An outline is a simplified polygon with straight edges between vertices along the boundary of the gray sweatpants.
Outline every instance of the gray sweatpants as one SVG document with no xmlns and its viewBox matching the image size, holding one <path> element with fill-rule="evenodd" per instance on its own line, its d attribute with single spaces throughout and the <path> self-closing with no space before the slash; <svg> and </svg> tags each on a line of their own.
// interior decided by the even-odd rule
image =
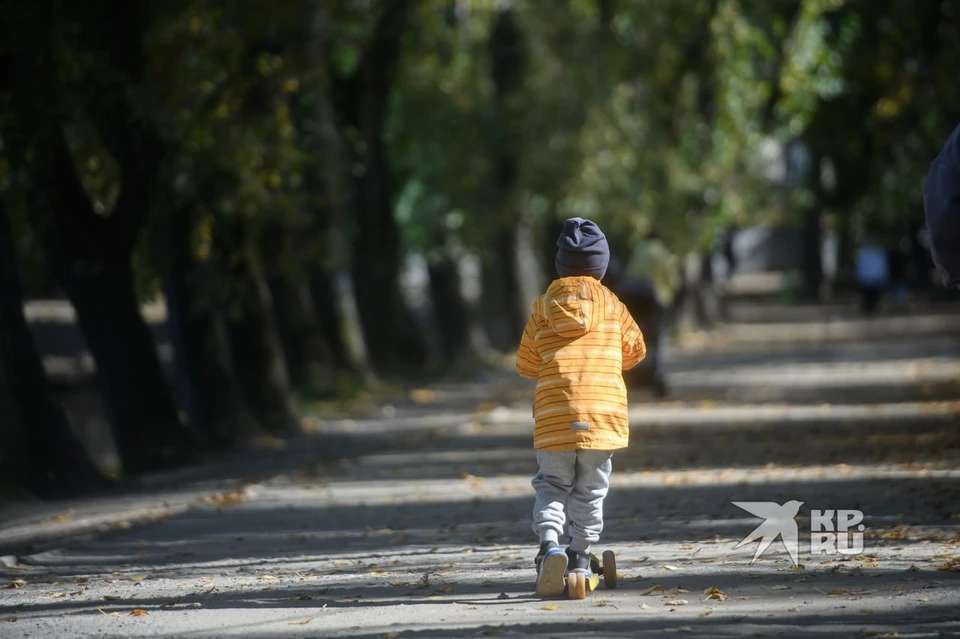
<svg viewBox="0 0 960 639">
<path fill-rule="evenodd" d="M 536 493 L 533 515 L 533 530 L 539 536 L 541 543 L 549 541 L 558 542 L 568 517 L 570 522 L 571 550 L 586 551 L 592 543 L 597 542 L 603 529 L 603 501 L 608 491 L 613 451 L 589 450 L 570 451 L 537 451 L 539 471 L 532 483 Z"/>
</svg>

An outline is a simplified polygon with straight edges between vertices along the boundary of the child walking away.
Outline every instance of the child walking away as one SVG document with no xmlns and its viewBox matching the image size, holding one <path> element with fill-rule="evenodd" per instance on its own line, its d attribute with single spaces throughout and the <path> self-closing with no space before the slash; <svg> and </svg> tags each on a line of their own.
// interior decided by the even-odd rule
<svg viewBox="0 0 960 639">
<path fill-rule="evenodd" d="M 535 429 L 534 442 L 540 471 L 532 481 L 536 494 L 532 523 L 541 545 L 535 561 L 538 570 L 537 592 L 541 597 L 563 594 L 566 574 L 575 570 L 590 574 L 590 545 L 598 541 L 603 528 L 603 502 L 608 490 L 613 450 L 627 447 L 629 432 L 626 389 L 621 372 L 638 364 L 646 354 L 641 330 L 616 296 L 601 283 L 609 262 L 609 250 L 605 236 L 594 222 L 580 218 L 568 219 L 557 242 L 556 268 L 560 276 L 534 304 L 517 353 L 517 371 L 521 376 L 538 380 L 534 406 Z M 571 543 L 566 550 L 559 548 L 559 539 L 568 518 Z"/>
</svg>

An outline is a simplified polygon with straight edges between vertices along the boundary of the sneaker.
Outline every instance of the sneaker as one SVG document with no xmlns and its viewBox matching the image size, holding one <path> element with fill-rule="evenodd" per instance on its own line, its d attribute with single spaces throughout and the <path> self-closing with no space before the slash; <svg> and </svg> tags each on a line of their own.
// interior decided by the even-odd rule
<svg viewBox="0 0 960 639">
<path fill-rule="evenodd" d="M 542 597 L 551 597 L 561 595 L 565 590 L 565 577 L 568 560 L 566 553 L 555 543 L 546 543 L 541 546 L 541 550 L 535 561 L 538 572 L 536 587 L 536 594 Z"/>
<path fill-rule="evenodd" d="M 585 572 L 589 577 L 592 573 L 591 568 L 591 557 L 589 552 L 577 552 L 567 547 L 566 552 L 568 562 L 567 569 L 568 572 Z"/>
</svg>

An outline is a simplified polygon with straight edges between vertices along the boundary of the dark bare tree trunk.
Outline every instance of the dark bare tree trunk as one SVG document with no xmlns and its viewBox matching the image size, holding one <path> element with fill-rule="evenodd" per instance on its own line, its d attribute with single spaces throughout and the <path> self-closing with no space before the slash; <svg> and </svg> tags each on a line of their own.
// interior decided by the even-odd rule
<svg viewBox="0 0 960 639">
<path fill-rule="evenodd" d="M 191 430 L 213 447 L 228 446 L 254 432 L 255 424 L 245 405 L 239 382 L 234 372 L 224 317 L 214 291 L 212 264 L 195 256 L 190 245 L 192 222 L 189 210 L 178 208 L 169 211 L 160 251 L 169 260 L 164 277 L 164 287 L 168 311 L 168 320 L 175 353 L 175 366 L 180 396 Z"/>
<path fill-rule="evenodd" d="M 430 291 L 436 324 L 445 363 L 449 365 L 461 359 L 476 358 L 471 339 L 471 312 L 462 294 L 462 283 L 458 262 L 451 255 L 433 262 L 428 265 Z"/>
<path fill-rule="evenodd" d="M 284 434 L 300 432 L 297 403 L 292 393 L 281 341 L 277 330 L 271 293 L 259 254 L 248 237 L 249 230 L 242 228 L 243 222 L 234 219 L 222 223 L 218 239 L 223 254 L 231 256 L 227 265 L 228 274 L 240 293 L 228 315 L 227 325 L 234 365 L 249 406 L 262 426 L 272 432 Z"/>
<path fill-rule="evenodd" d="M 131 255 L 148 213 L 163 148 L 127 102 L 143 68 L 144 6 L 131 3 L 110 11 L 105 3 L 84 5 L 84 13 L 72 16 L 93 29 L 84 45 L 103 47 L 99 52 L 111 66 L 110 72 L 88 79 L 100 88 L 95 105 L 86 113 L 120 169 L 120 191 L 110 216 L 97 216 L 81 184 L 65 139 L 53 49 L 60 17 L 48 3 L 33 3 L 28 11 L 4 12 L 4 38 L 16 45 L 17 56 L 5 61 L 15 123 L 4 130 L 4 142 L 18 168 L 26 173 L 31 204 L 30 220 L 44 244 L 55 275 L 76 309 L 80 328 L 97 365 L 97 374 L 124 471 L 135 474 L 156 470 L 183 460 L 189 443 L 133 289 Z"/>
<path fill-rule="evenodd" d="M 358 140 L 354 147 L 354 203 L 356 211 L 356 235 L 353 247 L 356 296 L 367 345 L 375 363 L 388 366 L 402 359 L 407 363 L 418 363 L 410 359 L 421 359 L 426 350 L 411 313 L 403 301 L 398 278 L 402 256 L 399 229 L 393 215 L 391 178 L 383 139 L 388 102 L 400 49 L 400 41 L 412 4 L 407 0 L 386 0 L 369 43 L 362 53 L 360 64 L 352 77 L 338 84 L 339 110 L 344 123 L 357 133 Z"/>
<path fill-rule="evenodd" d="M 813 204 L 811 208 L 804 213 L 801 232 L 801 257 L 802 279 L 801 295 L 803 299 L 811 301 L 820 301 L 823 280 L 821 215 L 818 202 Z"/>
<path fill-rule="evenodd" d="M 5 207 L 0 202 L 0 406 L 5 437 L 0 437 L 0 468 L 10 484 L 22 486 L 39 497 L 57 497 L 75 495 L 87 490 L 106 486 L 108 482 L 96 467 L 73 432 L 61 407 L 51 396 L 45 371 L 23 312 L 23 293 L 17 270 L 12 237 Z"/>
<path fill-rule="evenodd" d="M 327 386 L 333 383 L 334 369 L 332 354 L 321 326 L 307 275 L 307 260 L 303 237 L 311 229 L 294 227 L 278 220 L 259 232 L 259 246 L 266 263 L 270 265 L 267 278 L 272 298 L 277 328 L 281 342 L 291 384 L 296 388 L 315 382 Z"/>
<path fill-rule="evenodd" d="M 288 274 L 280 273 L 269 278 L 269 284 L 274 303 L 277 324 L 291 383 L 296 387 L 312 384 L 328 386 L 333 383 L 335 373 L 333 355 L 320 324 L 309 282 L 300 273 Z"/>
<path fill-rule="evenodd" d="M 309 204 L 314 208 L 318 230 L 324 238 L 324 262 L 311 271 L 309 286 L 317 303 L 316 310 L 332 351 L 339 364 L 358 374 L 366 385 L 373 387 L 377 382 L 370 359 L 368 346 L 360 320 L 354 274 L 349 270 L 351 254 L 348 241 L 346 178 L 342 168 L 347 165 L 333 102 L 334 93 L 330 75 L 331 66 L 327 47 L 332 35 L 327 3 L 323 0 L 316 0 L 308 6 L 306 44 L 307 54 L 317 74 L 314 91 L 314 112 L 303 119 L 312 123 L 315 134 L 311 157 L 315 158 L 304 182 L 316 195 Z"/>
</svg>

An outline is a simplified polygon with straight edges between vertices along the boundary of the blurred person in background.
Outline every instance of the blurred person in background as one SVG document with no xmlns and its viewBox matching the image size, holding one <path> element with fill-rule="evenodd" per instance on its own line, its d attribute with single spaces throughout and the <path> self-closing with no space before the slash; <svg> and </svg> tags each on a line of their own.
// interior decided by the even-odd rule
<svg viewBox="0 0 960 639">
<path fill-rule="evenodd" d="M 861 302 L 861 310 L 864 314 L 871 315 L 876 313 L 881 299 L 890 277 L 890 271 L 887 254 L 883 247 L 871 237 L 867 237 L 856 253 L 856 279 L 860 290 Z"/>
<path fill-rule="evenodd" d="M 943 285 L 949 287 L 960 286 L 960 145 L 960 125 L 954 130 L 933 162 L 924 189 L 924 207 L 929 236 L 932 258 L 940 274 Z"/>
<path fill-rule="evenodd" d="M 668 392 L 662 369 L 663 348 L 667 330 L 667 311 L 671 306 L 681 283 L 678 261 L 655 231 L 651 230 L 634 247 L 625 266 L 620 270 L 615 292 L 638 323 L 644 335 L 647 348 L 647 357 L 640 365 L 624 376 L 629 387 L 650 387 L 658 397 L 664 397 Z"/>
</svg>

